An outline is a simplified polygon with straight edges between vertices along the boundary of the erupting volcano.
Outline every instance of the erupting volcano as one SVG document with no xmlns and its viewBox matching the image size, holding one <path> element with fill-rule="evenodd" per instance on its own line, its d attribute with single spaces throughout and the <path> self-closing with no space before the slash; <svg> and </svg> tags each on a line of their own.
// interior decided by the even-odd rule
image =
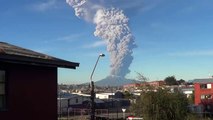
<svg viewBox="0 0 213 120">
<path fill-rule="evenodd" d="M 136 46 L 134 39 L 134 37 L 131 32 L 129 27 L 128 26 L 128 22 L 129 20 L 122 10 L 115 8 L 106 8 L 103 6 L 89 0 L 66 0 L 68 4 L 74 8 L 76 16 L 90 22 L 94 23 L 96 26 L 95 30 L 94 35 L 100 38 L 106 42 L 107 48 L 108 53 L 109 51 L 110 59 L 110 75 L 105 79 L 110 79 L 114 81 L 118 82 L 122 80 L 126 81 L 125 76 L 130 72 L 129 68 L 132 62 L 133 58 L 132 53 L 133 55 L 133 50 Z"/>
</svg>

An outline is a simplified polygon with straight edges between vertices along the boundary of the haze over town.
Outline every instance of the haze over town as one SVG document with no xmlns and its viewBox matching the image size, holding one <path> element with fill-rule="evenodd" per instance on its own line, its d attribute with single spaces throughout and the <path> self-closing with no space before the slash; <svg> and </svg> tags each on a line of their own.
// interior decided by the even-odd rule
<svg viewBox="0 0 213 120">
<path fill-rule="evenodd" d="M 191 80 L 197 78 L 206 78 L 213 75 L 212 63 L 213 53 L 212 42 L 213 34 L 213 14 L 211 14 L 213 7 L 212 8 L 213 1 L 209 0 L 202 1 L 200 0 L 177 0 L 173 1 L 165 0 L 117 0 L 116 2 L 113 0 L 107 0 L 107 2 L 102 0 L 91 0 L 91 3 L 107 8 L 119 8 L 129 20 L 129 27 L 134 38 L 135 43 L 138 47 L 133 49 L 133 60 L 129 67 L 130 73 L 126 75 L 126 78 L 136 78 L 138 72 L 149 78 L 151 80 L 161 80 L 168 76 L 174 75 L 177 79 Z M 59 83 L 68 83 L 68 84 L 88 82 L 91 73 L 97 58 L 100 53 L 106 54 L 106 56 L 100 60 L 94 75 L 94 82 L 104 78 L 110 74 L 111 68 L 110 55 L 107 50 L 107 46 L 101 38 L 94 36 L 94 32 L 96 31 L 96 25 L 87 19 L 86 20 L 76 17 L 74 9 L 66 3 L 66 0 L 40 0 L 34 1 L 20 0 L 11 2 L 7 0 L 0 0 L 0 41 L 3 41 L 57 57 L 72 61 L 80 62 L 80 67 L 73 71 L 60 69 L 59 74 Z"/>
</svg>

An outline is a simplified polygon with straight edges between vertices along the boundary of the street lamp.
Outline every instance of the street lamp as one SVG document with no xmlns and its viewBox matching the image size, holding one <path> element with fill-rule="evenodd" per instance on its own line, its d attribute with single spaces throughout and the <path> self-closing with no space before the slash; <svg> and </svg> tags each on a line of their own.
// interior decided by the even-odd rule
<svg viewBox="0 0 213 120">
<path fill-rule="evenodd" d="M 89 120 L 95 120 L 95 105 L 94 100 L 95 96 L 94 89 L 94 83 L 92 79 L 94 72 L 96 68 L 98 62 L 100 58 L 100 57 L 104 57 L 106 55 L 103 54 L 99 54 L 99 55 L 94 67 L 90 77 L 90 85 L 91 99 L 91 117 L 90 115 L 91 119 Z"/>
</svg>

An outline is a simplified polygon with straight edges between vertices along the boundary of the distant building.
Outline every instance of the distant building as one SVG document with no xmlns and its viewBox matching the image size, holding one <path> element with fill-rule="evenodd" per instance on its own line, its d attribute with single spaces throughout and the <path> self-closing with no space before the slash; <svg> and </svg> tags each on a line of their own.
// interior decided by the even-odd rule
<svg viewBox="0 0 213 120">
<path fill-rule="evenodd" d="M 118 99 L 123 99 L 124 98 L 124 94 L 122 92 L 118 91 L 117 91 L 113 97 L 113 98 Z"/>
<path fill-rule="evenodd" d="M 65 96 L 63 94 L 65 93 L 61 93 L 61 95 L 59 95 L 58 100 L 58 114 L 67 114 L 68 109 L 73 110 L 71 109 L 80 108 L 89 108 L 90 95 L 77 94 L 73 94 L 67 93 L 65 94 L 70 94 Z"/>
<path fill-rule="evenodd" d="M 96 93 L 96 98 L 101 99 L 105 99 L 118 98 L 124 98 L 124 94 L 122 92 L 118 91 L 117 92 L 113 93 L 115 92 L 109 93 Z"/>
<path fill-rule="evenodd" d="M 187 97 L 187 98 L 192 95 L 193 95 L 194 89 L 194 87 L 181 87 L 180 89 Z"/>
<path fill-rule="evenodd" d="M 96 98 L 101 99 L 108 99 L 112 98 L 113 95 L 114 97 L 115 93 L 96 93 Z"/>
<path fill-rule="evenodd" d="M 57 67 L 75 69 L 80 64 L 78 63 L 70 62 L 43 54 L 26 49 L 6 43 L 0 42 L 0 119 L 3 120 L 57 120 Z"/>
<path fill-rule="evenodd" d="M 69 112 L 79 112 L 79 110 L 87 110 L 87 112 L 90 108 L 91 103 L 91 99 L 90 95 L 86 94 L 75 93 L 71 93 L 73 94 L 67 93 L 71 95 L 68 95 L 64 96 L 62 92 L 62 95 L 59 95 L 58 100 L 58 114 L 67 115 L 68 111 L 69 108 Z M 96 107 L 96 109 L 101 109 L 106 108 L 105 102 L 102 100 L 97 98 L 97 99 L 94 100 Z"/>
<path fill-rule="evenodd" d="M 165 85 L 165 82 L 161 80 L 162 81 L 154 81 L 139 83 L 127 84 L 123 86 L 124 90 L 128 90 L 129 89 L 134 88 L 135 90 L 143 86 L 147 85 L 155 87 L 159 87 Z"/>
<path fill-rule="evenodd" d="M 152 81 L 148 82 L 148 85 L 155 87 L 157 87 L 165 85 L 165 82 L 163 81 Z"/>
<path fill-rule="evenodd" d="M 131 83 L 133 84 L 129 84 L 123 85 L 124 90 L 125 89 L 134 88 L 137 88 L 141 86 L 141 84 L 139 83 Z"/>
<path fill-rule="evenodd" d="M 211 112 L 209 111 L 213 112 L 213 78 L 209 78 L 207 79 L 195 79 L 194 82 L 194 89 L 195 101 L 195 105 L 202 105 L 203 107 L 203 112 Z"/>
<path fill-rule="evenodd" d="M 91 96 L 89 94 L 85 94 L 77 93 L 72 95 L 76 95 L 74 96 L 69 98 L 68 104 L 69 102 L 69 107 L 74 108 L 89 108 L 89 103 L 91 99 Z"/>
</svg>

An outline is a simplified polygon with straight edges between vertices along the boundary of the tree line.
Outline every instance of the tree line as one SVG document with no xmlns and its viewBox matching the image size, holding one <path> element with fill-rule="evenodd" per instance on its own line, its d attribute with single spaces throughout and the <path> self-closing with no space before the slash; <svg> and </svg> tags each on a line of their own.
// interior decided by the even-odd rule
<svg viewBox="0 0 213 120">
<path fill-rule="evenodd" d="M 201 118 L 194 114 L 189 111 L 188 107 L 192 100 L 187 98 L 183 93 L 179 91 L 171 92 L 171 90 L 165 87 L 154 88 L 150 86 L 143 86 L 141 95 L 137 98 L 135 103 L 131 105 L 131 110 L 136 116 L 143 117 L 144 120 L 203 120 L 205 119 Z M 173 76 L 169 76 L 164 79 L 166 85 L 176 85 L 185 84 L 185 81 L 181 79 L 179 80 L 175 80 L 177 79 Z M 143 81 L 145 77 L 140 77 L 138 78 L 143 78 Z M 143 74 L 138 74 L 141 75 Z"/>
</svg>

